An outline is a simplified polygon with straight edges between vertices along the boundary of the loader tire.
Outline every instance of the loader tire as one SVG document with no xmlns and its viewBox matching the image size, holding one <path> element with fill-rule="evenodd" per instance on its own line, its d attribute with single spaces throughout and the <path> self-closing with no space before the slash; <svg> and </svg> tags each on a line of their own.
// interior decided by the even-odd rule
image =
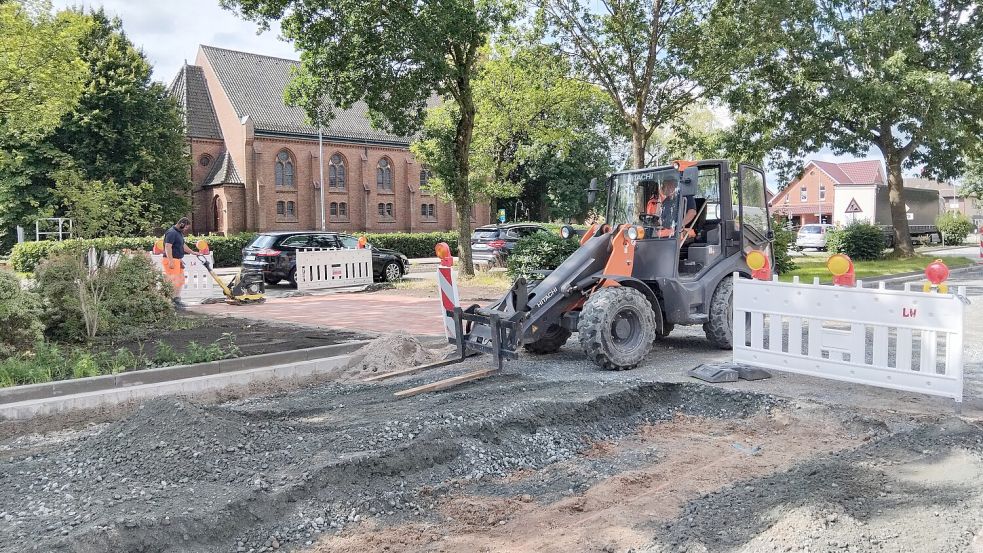
<svg viewBox="0 0 983 553">
<path fill-rule="evenodd" d="M 590 296 L 583 307 L 578 324 L 579 339 L 586 355 L 603 370 L 627 370 L 635 368 L 650 352 L 656 333 L 655 316 L 651 304 L 642 293 L 629 287 L 603 287 Z"/>
<path fill-rule="evenodd" d="M 713 346 L 722 349 L 733 349 L 733 278 L 726 277 L 718 285 L 712 296 L 709 309 L 709 320 L 703 326 L 707 338 Z"/>
<path fill-rule="evenodd" d="M 554 324 L 550 326 L 542 338 L 534 342 L 525 344 L 524 347 L 528 352 L 535 354 L 549 354 L 556 353 L 567 341 L 572 334 L 571 331 L 559 325 Z"/>
</svg>

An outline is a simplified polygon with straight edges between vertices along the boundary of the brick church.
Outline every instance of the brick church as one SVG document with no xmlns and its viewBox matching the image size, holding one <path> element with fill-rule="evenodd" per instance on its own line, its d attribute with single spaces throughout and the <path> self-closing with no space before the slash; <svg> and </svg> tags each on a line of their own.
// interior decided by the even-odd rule
<svg viewBox="0 0 983 553">
<path fill-rule="evenodd" d="M 183 108 L 192 162 L 194 232 L 226 234 L 247 231 L 321 229 L 320 155 L 324 155 L 325 212 L 329 231 L 422 232 L 457 228 L 457 216 L 453 205 L 441 202 L 427 190 L 428 170 L 415 161 L 409 149 L 410 140 L 372 128 L 363 103 L 348 110 L 336 110 L 335 119 L 323 131 L 323 153 L 318 150 L 318 129 L 308 124 L 303 109 L 284 105 L 283 94 L 296 61 L 201 45 L 194 65 L 184 65 L 169 88 Z M 488 204 L 475 206 L 472 221 L 483 224 L 491 220 Z"/>
</svg>

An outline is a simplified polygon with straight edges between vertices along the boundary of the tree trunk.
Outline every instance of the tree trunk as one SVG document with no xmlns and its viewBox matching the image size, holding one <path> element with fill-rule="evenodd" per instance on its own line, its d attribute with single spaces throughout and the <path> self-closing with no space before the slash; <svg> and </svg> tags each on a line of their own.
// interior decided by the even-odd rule
<svg viewBox="0 0 983 553">
<path fill-rule="evenodd" d="M 457 169 L 455 177 L 457 181 L 454 187 L 454 199 L 459 219 L 458 232 L 458 252 L 460 269 L 464 276 L 474 277 L 474 268 L 470 243 L 471 233 L 471 210 L 474 204 L 470 189 L 469 177 L 470 167 L 469 160 L 470 146 L 473 136 L 475 109 L 469 82 L 461 83 L 460 112 L 460 118 L 456 128 L 454 152 L 454 159 Z"/>
<path fill-rule="evenodd" d="M 900 257 L 911 257 L 915 255 L 910 233 L 903 193 L 902 161 L 897 153 L 885 156 L 888 176 L 889 199 L 893 229 L 894 243 L 894 254 Z"/>
<path fill-rule="evenodd" d="M 645 160 L 646 140 L 644 131 L 641 127 L 641 125 L 633 124 L 632 127 L 632 169 L 641 169 L 645 167 Z"/>
</svg>

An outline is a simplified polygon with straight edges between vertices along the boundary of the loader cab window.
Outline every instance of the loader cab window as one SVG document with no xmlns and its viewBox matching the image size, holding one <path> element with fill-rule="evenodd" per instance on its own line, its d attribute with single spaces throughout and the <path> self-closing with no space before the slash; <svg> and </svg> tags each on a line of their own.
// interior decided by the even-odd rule
<svg viewBox="0 0 983 553">
<path fill-rule="evenodd" d="M 695 197 L 696 216 L 687 227 L 693 230 L 687 233 L 690 237 L 682 243 L 680 250 L 679 273 L 682 278 L 695 277 L 722 257 L 722 234 L 721 181 L 720 166 L 700 168 L 697 180 L 697 189 Z"/>
</svg>

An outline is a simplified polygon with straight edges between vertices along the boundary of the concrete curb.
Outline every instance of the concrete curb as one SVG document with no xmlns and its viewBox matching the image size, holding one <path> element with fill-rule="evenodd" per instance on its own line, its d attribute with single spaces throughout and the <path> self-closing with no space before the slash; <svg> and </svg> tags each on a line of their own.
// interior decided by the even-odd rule
<svg viewBox="0 0 983 553">
<path fill-rule="evenodd" d="M 347 355 L 362 347 L 366 342 L 359 341 L 347 343 L 251 356 L 191 365 L 182 365 L 102 376 L 51 382 L 0 389 L 0 410 L 10 405 L 42 400 L 55 399 L 82 394 L 103 393 L 147 385 L 158 385 L 195 378 L 231 374 L 258 369 L 262 370 Z"/>
</svg>

